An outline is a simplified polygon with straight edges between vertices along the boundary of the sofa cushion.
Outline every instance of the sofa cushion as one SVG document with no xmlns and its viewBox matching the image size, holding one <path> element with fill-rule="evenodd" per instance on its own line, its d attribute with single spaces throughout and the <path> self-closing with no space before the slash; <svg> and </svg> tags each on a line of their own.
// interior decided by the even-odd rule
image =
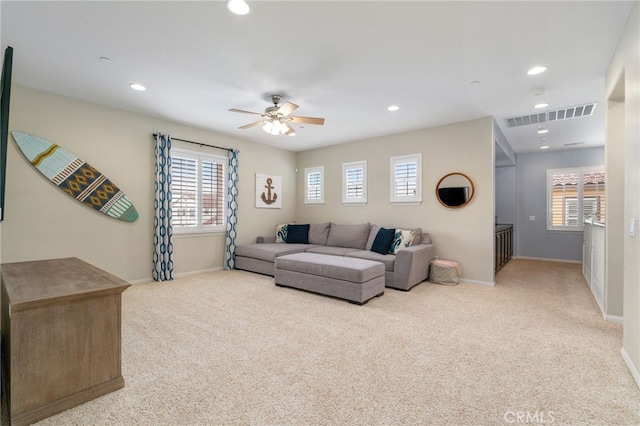
<svg viewBox="0 0 640 426">
<path fill-rule="evenodd" d="M 347 225 L 341 225 L 332 223 L 327 242 L 327 246 L 340 247 L 347 247 L 351 248 L 364 249 L 368 240 L 370 229 L 370 223 L 367 222 L 363 224 Z"/>
<path fill-rule="evenodd" d="M 281 224 L 276 226 L 276 243 L 285 243 L 287 238 L 287 232 L 288 224 Z"/>
<path fill-rule="evenodd" d="M 371 251 L 384 255 L 388 253 L 392 242 L 393 242 L 395 235 L 395 229 L 380 228 L 375 238 L 371 247 Z"/>
<path fill-rule="evenodd" d="M 415 230 L 407 230 L 397 229 L 395 233 L 394 239 L 391 245 L 390 250 L 391 254 L 396 254 L 399 249 L 403 248 L 408 247 L 412 244 L 415 234 Z"/>
<path fill-rule="evenodd" d="M 380 263 L 368 261 L 363 259 L 348 259 L 343 257 L 331 256 L 309 253 L 299 253 L 290 255 L 278 257 L 275 262 L 275 268 L 277 269 L 324 277 L 344 281 L 359 283 L 363 283 L 384 275 L 384 269 Z"/>
<path fill-rule="evenodd" d="M 275 258 L 281 255 L 303 252 L 310 247 L 308 244 L 280 244 L 276 243 L 266 244 L 257 244 L 252 244 L 240 245 L 236 247 L 235 254 L 236 256 L 240 256 L 262 260 L 270 262 L 274 262 Z"/>
<path fill-rule="evenodd" d="M 321 246 L 314 246 L 305 251 L 312 253 L 325 254 L 337 256 L 343 256 L 349 253 L 360 250 L 355 248 L 343 247 Z"/>
<path fill-rule="evenodd" d="M 310 224 L 308 239 L 310 244 L 327 245 L 327 242 L 331 225 L 330 221 L 326 223 L 316 224 Z"/>
<path fill-rule="evenodd" d="M 396 255 L 392 254 L 387 254 L 383 255 L 375 252 L 363 250 L 359 250 L 345 254 L 344 257 L 352 258 L 356 258 L 375 261 L 379 262 L 384 264 L 385 270 L 390 272 L 394 272 L 394 268 L 396 257 Z"/>
<path fill-rule="evenodd" d="M 287 227 L 287 231 L 286 244 L 308 244 L 309 224 L 289 224 Z"/>
</svg>

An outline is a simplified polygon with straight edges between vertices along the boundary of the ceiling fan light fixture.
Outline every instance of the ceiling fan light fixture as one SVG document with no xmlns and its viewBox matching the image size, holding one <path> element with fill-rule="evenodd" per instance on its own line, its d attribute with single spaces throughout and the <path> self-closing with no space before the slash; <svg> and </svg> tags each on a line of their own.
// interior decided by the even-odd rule
<svg viewBox="0 0 640 426">
<path fill-rule="evenodd" d="M 267 133 L 273 135 L 281 135 L 286 133 L 288 129 L 287 128 L 281 121 L 277 120 L 271 120 L 273 121 L 269 121 L 263 126 L 263 130 Z"/>
<path fill-rule="evenodd" d="M 247 4 L 245 0 L 227 0 L 226 5 L 229 11 L 237 15 L 245 15 L 249 13 L 250 9 L 249 5 Z"/>
</svg>

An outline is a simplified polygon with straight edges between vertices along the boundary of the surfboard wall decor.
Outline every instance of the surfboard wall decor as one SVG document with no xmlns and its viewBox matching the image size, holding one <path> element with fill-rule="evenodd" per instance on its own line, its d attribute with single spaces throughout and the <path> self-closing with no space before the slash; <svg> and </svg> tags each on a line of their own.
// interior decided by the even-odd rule
<svg viewBox="0 0 640 426">
<path fill-rule="evenodd" d="M 138 217 L 138 213 L 132 203 L 120 189 L 104 175 L 92 166 L 65 149 L 42 138 L 30 134 L 19 132 L 12 132 L 12 136 L 22 152 L 32 165 L 58 187 L 80 202 L 111 217 L 128 222 L 134 222 Z"/>
</svg>

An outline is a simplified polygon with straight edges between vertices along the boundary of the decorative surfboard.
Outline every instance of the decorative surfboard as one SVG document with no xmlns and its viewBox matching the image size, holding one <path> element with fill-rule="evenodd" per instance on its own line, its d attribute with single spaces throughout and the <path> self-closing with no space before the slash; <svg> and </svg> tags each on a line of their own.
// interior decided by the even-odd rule
<svg viewBox="0 0 640 426">
<path fill-rule="evenodd" d="M 65 149 L 42 138 L 30 134 L 19 132 L 12 132 L 13 137 L 22 152 L 32 165 L 58 187 L 80 202 L 111 217 L 128 222 L 134 222 L 138 217 L 138 213 L 132 203 L 120 189 L 104 175 L 92 166 Z"/>
</svg>

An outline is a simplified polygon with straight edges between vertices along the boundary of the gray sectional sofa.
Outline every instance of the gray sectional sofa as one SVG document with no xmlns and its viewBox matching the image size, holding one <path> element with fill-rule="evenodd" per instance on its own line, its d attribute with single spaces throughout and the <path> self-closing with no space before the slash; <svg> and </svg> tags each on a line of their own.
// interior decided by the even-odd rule
<svg viewBox="0 0 640 426">
<path fill-rule="evenodd" d="M 276 235 L 258 237 L 256 243 L 237 246 L 235 254 L 235 268 L 273 276 L 275 275 L 275 258 L 295 253 L 312 253 L 361 259 L 378 262 L 384 265 L 384 282 L 386 287 L 407 291 L 428 278 L 430 262 L 435 258 L 435 248 L 428 233 L 423 233 L 421 228 L 394 228 L 413 231 L 413 239 L 408 246 L 399 248 L 395 254 L 389 253 L 382 254 L 371 250 L 381 227 L 371 223 L 353 224 L 320 223 L 322 224 L 309 224 L 307 243 L 276 242 Z"/>
</svg>

